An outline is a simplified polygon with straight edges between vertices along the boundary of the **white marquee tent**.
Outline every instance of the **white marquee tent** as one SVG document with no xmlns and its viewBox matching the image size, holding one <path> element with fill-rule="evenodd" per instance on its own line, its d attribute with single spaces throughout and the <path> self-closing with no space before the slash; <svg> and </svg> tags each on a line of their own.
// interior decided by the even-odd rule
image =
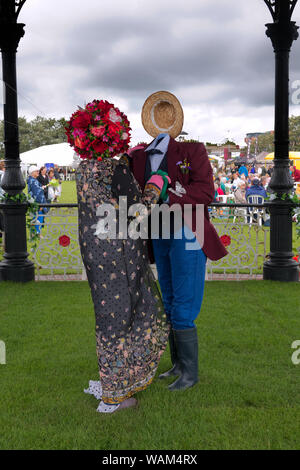
<svg viewBox="0 0 300 470">
<path fill-rule="evenodd" d="M 72 166 L 74 162 L 74 151 L 68 143 L 61 143 L 59 144 L 48 145 L 42 146 L 37 148 L 20 154 L 21 164 L 22 162 L 22 167 L 28 166 L 34 164 L 40 167 L 47 163 L 51 163 L 56 164 L 60 167 Z"/>
</svg>

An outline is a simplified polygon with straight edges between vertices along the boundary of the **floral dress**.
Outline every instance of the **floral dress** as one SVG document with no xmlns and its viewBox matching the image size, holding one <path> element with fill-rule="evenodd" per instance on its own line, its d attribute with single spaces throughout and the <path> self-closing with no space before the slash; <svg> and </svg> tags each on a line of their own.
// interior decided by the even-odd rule
<svg viewBox="0 0 300 470">
<path fill-rule="evenodd" d="M 127 196 L 127 205 L 142 203 L 148 207 L 158 201 L 159 195 L 152 189 L 142 193 L 130 170 L 125 157 L 120 160 L 105 158 L 101 162 L 82 160 L 76 172 L 77 193 L 79 208 L 79 239 L 82 258 L 85 266 L 94 306 L 96 321 L 96 345 L 103 402 L 110 404 L 118 404 L 149 385 L 153 380 L 160 358 L 166 347 L 169 331 L 169 327 L 158 288 L 148 262 L 147 241 L 140 238 L 134 240 L 130 238 L 114 238 L 99 239 L 96 228 L 99 221 L 97 210 L 102 204 L 109 204 L 116 209 L 116 218 L 118 223 L 119 215 L 118 207 L 119 196 Z"/>
</svg>

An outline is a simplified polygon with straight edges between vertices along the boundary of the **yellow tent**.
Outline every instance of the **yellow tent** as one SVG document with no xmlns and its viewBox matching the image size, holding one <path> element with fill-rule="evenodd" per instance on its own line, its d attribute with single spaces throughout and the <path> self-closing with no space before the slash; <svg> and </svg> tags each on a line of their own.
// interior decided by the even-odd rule
<svg viewBox="0 0 300 470">
<path fill-rule="evenodd" d="M 296 168 L 300 170 L 300 152 L 296 152 L 290 151 L 289 154 L 289 159 L 294 161 L 294 166 L 295 164 Z M 274 152 L 273 152 L 266 155 L 265 160 L 273 160 L 274 158 Z"/>
</svg>

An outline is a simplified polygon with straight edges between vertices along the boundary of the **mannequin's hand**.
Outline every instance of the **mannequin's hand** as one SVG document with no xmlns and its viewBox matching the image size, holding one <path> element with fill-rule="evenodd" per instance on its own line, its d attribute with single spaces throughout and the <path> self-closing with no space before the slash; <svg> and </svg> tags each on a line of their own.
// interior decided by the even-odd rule
<svg viewBox="0 0 300 470">
<path fill-rule="evenodd" d="M 164 201 L 166 200 L 168 196 L 166 192 L 168 186 L 171 182 L 171 180 L 167 173 L 158 171 L 160 172 L 154 173 L 153 173 L 149 180 L 147 182 L 146 187 L 151 185 L 157 188 L 160 193 L 160 198 Z"/>
</svg>

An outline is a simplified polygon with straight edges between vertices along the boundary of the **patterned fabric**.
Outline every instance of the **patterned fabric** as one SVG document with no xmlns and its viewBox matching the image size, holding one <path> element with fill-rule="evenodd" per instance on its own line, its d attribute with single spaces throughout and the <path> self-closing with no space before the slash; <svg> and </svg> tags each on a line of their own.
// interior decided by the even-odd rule
<svg viewBox="0 0 300 470">
<path fill-rule="evenodd" d="M 165 314 L 157 285 L 148 262 L 146 239 L 99 239 L 95 234 L 95 226 L 99 220 L 96 209 L 103 203 L 110 204 L 118 208 L 118 197 L 127 195 L 128 207 L 134 203 L 142 203 L 149 207 L 158 200 L 159 194 L 150 187 L 146 187 L 143 194 L 129 169 L 126 158 L 120 160 L 106 158 L 102 161 L 82 161 L 76 172 L 76 179 L 79 210 L 79 240 L 83 262 L 85 266 L 93 300 L 96 319 L 96 346 L 102 391 L 102 401 L 107 404 L 118 404 L 149 385 L 153 379 L 161 356 L 166 346 L 169 332 L 169 325 Z M 119 215 L 117 210 L 117 220 Z"/>
</svg>

